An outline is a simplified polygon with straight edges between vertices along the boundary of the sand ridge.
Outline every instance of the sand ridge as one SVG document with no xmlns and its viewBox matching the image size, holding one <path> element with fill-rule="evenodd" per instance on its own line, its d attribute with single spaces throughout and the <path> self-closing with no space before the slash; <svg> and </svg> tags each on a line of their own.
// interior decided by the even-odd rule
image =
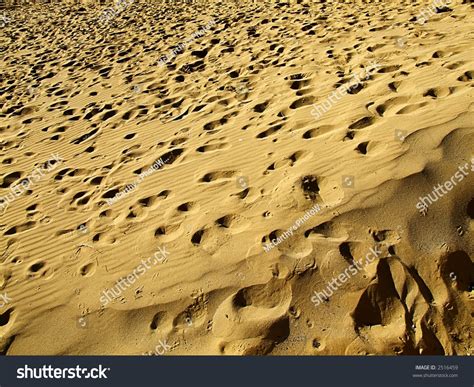
<svg viewBox="0 0 474 387">
<path fill-rule="evenodd" d="M 0 137 L 0 197 L 55 152 L 63 161 L 49 178 L 39 180 L 0 215 L 0 291 L 12 299 L 0 311 L 0 352 L 7 354 L 156 354 L 154 348 L 165 341 L 170 348 L 163 354 L 392 354 L 472 354 L 473 208 L 472 174 L 421 215 L 416 202 L 473 157 L 473 5 L 467 1 L 453 1 L 449 9 L 431 16 L 423 25 L 416 22 L 417 15 L 431 3 L 419 0 L 388 3 L 336 2 L 295 5 L 227 2 L 177 6 L 133 2 L 104 28 L 90 22 L 107 8 L 89 5 L 33 6 L 28 14 L 12 9 L 0 39 L 2 58 Z M 162 246 L 170 253 L 165 262 L 152 267 L 110 303 L 101 306 L 100 295 Z M 374 247 L 382 254 L 316 307 L 310 298 Z M 316 118 L 310 111 L 374 62 L 380 66 Z M 282 234 L 315 205 L 324 207 L 281 243 L 266 253 L 264 247 Z M 106 204 L 159 160 L 165 160 L 163 165 L 113 205 Z M 165 66 L 157 65 L 161 57 L 176 48 L 176 56 Z M 202 36 L 188 39 L 205 26 L 211 26 Z"/>
</svg>

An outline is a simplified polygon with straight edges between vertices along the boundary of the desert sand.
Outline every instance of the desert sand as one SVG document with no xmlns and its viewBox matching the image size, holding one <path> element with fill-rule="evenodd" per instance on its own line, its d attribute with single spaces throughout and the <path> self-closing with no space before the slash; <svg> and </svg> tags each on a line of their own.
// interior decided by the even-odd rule
<svg viewBox="0 0 474 387">
<path fill-rule="evenodd" d="M 0 353 L 8 355 L 254 355 L 393 355 L 422 354 L 471 355 L 473 351 L 474 157 L 474 3 L 458 0 L 429 13 L 430 1 L 314 1 L 303 4 L 264 2 L 135 2 L 121 4 L 71 3 L 25 4 L 0 10 L 1 83 L 0 108 L 0 255 Z M 370 262 L 356 266 L 371 251 Z"/>
</svg>

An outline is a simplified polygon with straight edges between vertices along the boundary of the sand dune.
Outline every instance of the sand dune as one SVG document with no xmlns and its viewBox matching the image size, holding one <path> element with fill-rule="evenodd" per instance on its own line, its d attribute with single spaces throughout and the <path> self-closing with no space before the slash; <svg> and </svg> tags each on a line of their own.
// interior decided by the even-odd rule
<svg viewBox="0 0 474 387">
<path fill-rule="evenodd" d="M 474 108 L 473 2 L 456 0 L 429 13 L 429 1 L 366 2 L 354 1 L 296 4 L 248 2 L 144 3 L 135 0 L 103 16 L 114 5 L 76 4 L 24 5 L 2 11 L 7 19 L 0 33 L 2 75 L 0 81 L 0 236 L 0 354 L 123 354 L 330 355 L 399 354 L 473 354 Z M 356 266 L 371 251 L 372 260 Z M 112 289 L 107 303 L 100 297 Z M 432 192 L 441 183 L 446 190 Z M 46 167 L 53 154 L 58 160 Z M 323 210 L 309 213 L 318 204 Z"/>
</svg>

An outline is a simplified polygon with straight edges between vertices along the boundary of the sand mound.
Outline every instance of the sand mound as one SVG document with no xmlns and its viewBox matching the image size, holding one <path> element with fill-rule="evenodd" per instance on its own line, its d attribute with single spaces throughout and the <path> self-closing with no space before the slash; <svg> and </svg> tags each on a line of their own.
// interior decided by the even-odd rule
<svg viewBox="0 0 474 387">
<path fill-rule="evenodd" d="M 429 1 L 392 2 L 310 2 L 306 4 L 221 2 L 171 4 L 127 2 L 120 9 L 92 4 L 31 5 L 4 10 L 6 21 L 1 33 L 0 128 L 0 297 L 0 353 L 9 354 L 340 354 L 472 354 L 474 192 L 473 3 L 459 0 L 429 12 Z"/>
</svg>

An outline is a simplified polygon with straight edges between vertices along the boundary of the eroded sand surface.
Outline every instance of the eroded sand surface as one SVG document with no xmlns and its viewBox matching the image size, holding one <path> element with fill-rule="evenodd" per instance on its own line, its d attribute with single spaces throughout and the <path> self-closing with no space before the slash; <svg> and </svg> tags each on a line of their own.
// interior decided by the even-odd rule
<svg viewBox="0 0 474 387">
<path fill-rule="evenodd" d="M 32 6 L 4 12 L 10 19 L 1 30 L 0 198 L 55 154 L 61 158 L 42 176 L 33 181 L 0 215 L 0 294 L 7 297 L 0 310 L 0 352 L 10 354 L 361 354 L 470 354 L 473 350 L 473 270 L 474 196 L 471 160 L 474 156 L 474 57 L 473 2 L 455 1 L 421 25 L 415 16 L 430 2 L 315 3 L 312 7 L 227 2 L 198 5 L 129 4 L 108 27 L 93 22 L 106 6 Z M 104 306 L 100 296 L 162 247 L 167 255 L 135 277 L 133 283 Z M 373 63 L 377 65 L 357 87 L 336 101 L 318 119 L 310 114 L 313 108 Z M 467 163 L 465 177 L 421 214 L 416 207 L 420 197 L 430 194 L 435 186 L 450 180 Z M 327 284 L 372 250 L 374 260 L 346 279 L 321 303 L 314 292 L 330 291 Z M 126 196 L 111 200 L 161 158 L 166 163 L 147 175 Z M 158 64 L 160 57 L 185 41 L 187 45 L 165 67 Z M 321 210 L 303 220 L 287 239 L 280 236 L 317 204 Z M 281 242 L 266 252 L 264 248 L 279 236 Z"/>
</svg>

